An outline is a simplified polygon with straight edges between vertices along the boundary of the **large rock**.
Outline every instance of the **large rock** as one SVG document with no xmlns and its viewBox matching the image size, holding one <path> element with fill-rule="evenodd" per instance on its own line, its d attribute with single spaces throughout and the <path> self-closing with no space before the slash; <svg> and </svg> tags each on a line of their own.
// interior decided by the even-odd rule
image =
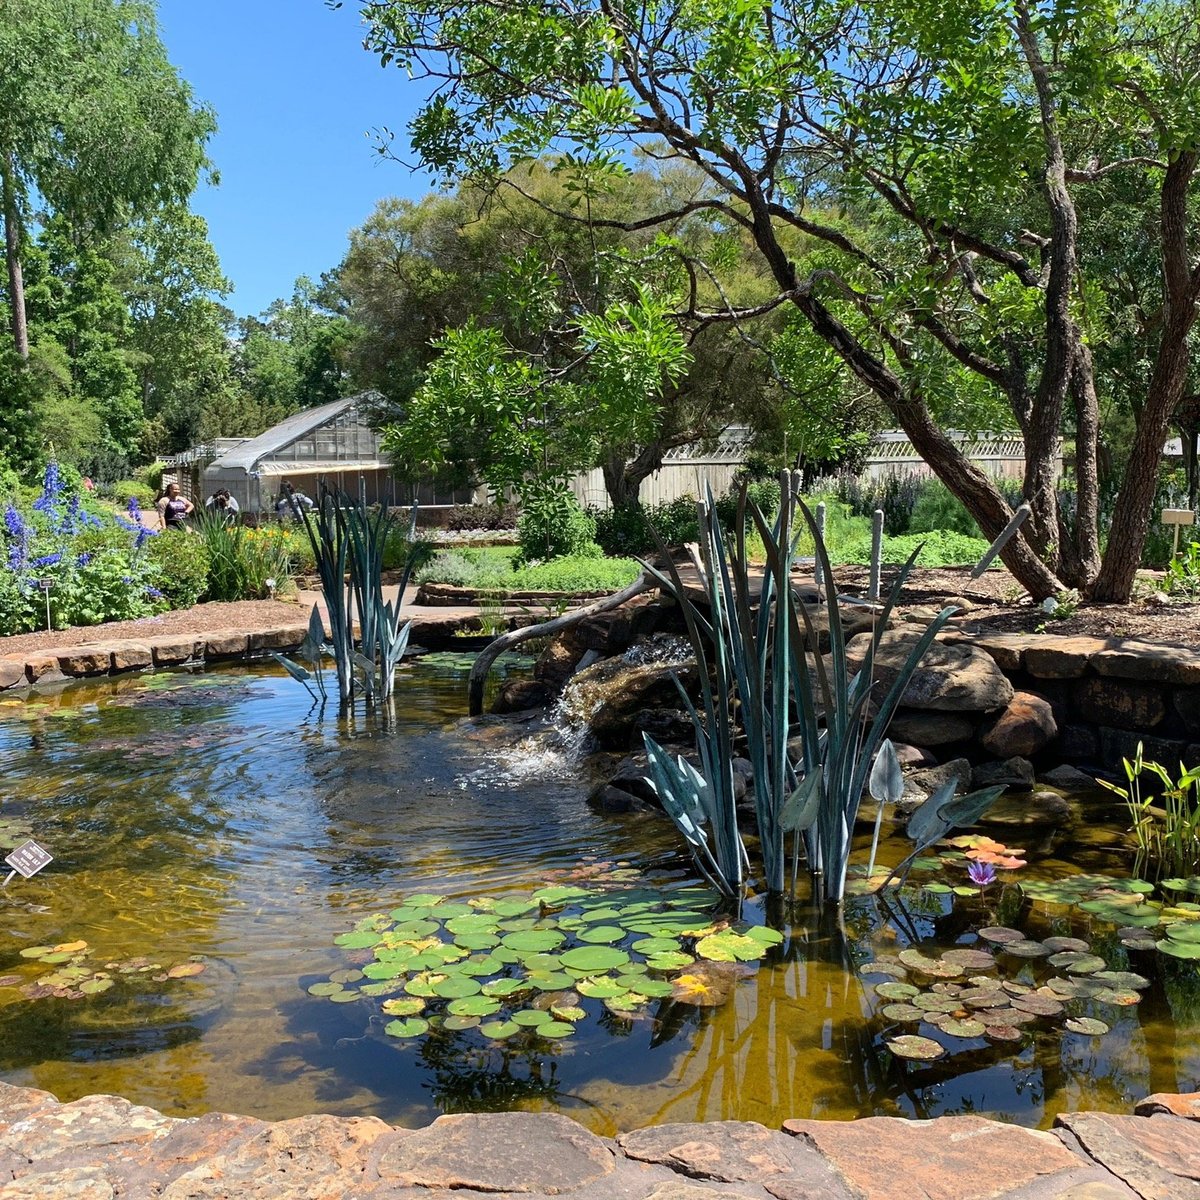
<svg viewBox="0 0 1200 1200">
<path fill-rule="evenodd" d="M 660 744 L 677 743 L 681 742 L 690 744 L 694 741 L 695 730 L 690 716 L 681 708 L 655 707 L 642 710 L 635 715 L 631 727 L 629 748 L 633 751 L 640 750 L 644 744 L 642 734 L 647 734 Z"/>
<path fill-rule="evenodd" d="M 1096 654 L 1091 661 L 1092 669 L 1101 675 L 1123 679 L 1181 685 L 1200 685 L 1200 651 L 1182 646 L 1131 640 Z"/>
<path fill-rule="evenodd" d="M 1166 705 L 1162 690 L 1155 686 L 1107 678 L 1089 678 L 1076 690 L 1075 701 L 1077 710 L 1084 719 L 1092 723 L 1119 729 L 1149 731 L 1161 723 L 1166 714 Z"/>
<path fill-rule="evenodd" d="M 554 1195 L 572 1192 L 597 1183 L 615 1171 L 615 1155 L 606 1143 L 568 1118 L 554 1113 L 507 1113 L 443 1115 L 431 1125 L 395 1140 L 378 1159 L 379 1177 L 403 1186 L 450 1190 L 463 1189 L 510 1194 L 534 1193 Z"/>
<path fill-rule="evenodd" d="M 1051 706 L 1040 696 L 1031 692 L 1017 691 L 1002 714 L 983 731 L 981 739 L 983 746 L 996 757 L 1007 758 L 1016 756 L 1027 757 L 1046 747 L 1057 735 L 1058 729 Z"/>
<path fill-rule="evenodd" d="M 892 721 L 888 729 L 889 736 L 919 747 L 936 747 L 970 739 L 974 732 L 974 724 L 967 718 L 949 713 L 929 712 L 900 712 Z"/>
<path fill-rule="evenodd" d="M 1140 1116 L 1167 1114 L 1184 1117 L 1193 1120 L 1200 1121 L 1200 1092 L 1188 1093 L 1156 1093 L 1146 1097 L 1135 1105 L 1135 1113 Z"/>
<path fill-rule="evenodd" d="M 935 641 L 923 657 L 904 690 L 901 702 L 906 708 L 950 712 L 990 712 L 1004 709 L 1013 697 L 1013 686 L 988 654 L 969 645 Z M 920 635 L 917 631 L 896 630 L 883 633 L 875 661 L 875 700 L 881 700 L 895 681 L 902 666 Z M 851 672 L 860 669 L 870 644 L 870 636 L 860 634 L 848 645 L 848 665 Z"/>
<path fill-rule="evenodd" d="M 1039 778 L 1039 782 L 1057 788 L 1069 791 L 1094 790 L 1098 786 L 1094 778 L 1090 775 L 1069 764 L 1064 764 L 1043 773 Z"/>
<path fill-rule="evenodd" d="M 569 679 L 573 676 L 580 661 L 586 651 L 578 646 L 564 635 L 559 635 L 551 640 L 537 660 L 534 667 L 534 678 L 543 683 L 553 692 L 561 691 Z"/>
<path fill-rule="evenodd" d="M 1087 1154 L 1144 1200 L 1200 1200 L 1200 1124 L 1170 1116 L 1140 1117 L 1088 1112 L 1063 1114 L 1056 1119 L 1056 1127 L 1068 1129 Z"/>
<path fill-rule="evenodd" d="M 25 687 L 28 683 L 24 658 L 19 657 L 0 658 L 0 690 L 16 687 Z"/>
<path fill-rule="evenodd" d="M 1032 764 L 1023 757 L 1016 756 L 1007 760 L 983 762 L 975 766 L 971 775 L 971 787 L 976 790 L 1001 784 L 1011 791 L 1031 791 L 1034 785 L 1035 775 Z"/>
<path fill-rule="evenodd" d="M 57 655 L 60 671 L 71 677 L 107 674 L 111 666 L 111 651 L 107 645 L 96 644 L 94 645 L 78 645 L 62 651 Z"/>
<path fill-rule="evenodd" d="M 635 720 L 645 709 L 665 707 L 680 697 L 674 680 L 677 676 L 686 687 L 696 680 L 696 667 L 690 663 L 656 663 L 633 665 L 621 659 L 604 659 L 577 673 L 564 697 L 564 713 L 574 722 L 586 724 L 601 746 L 612 748 L 627 748 Z"/>
<path fill-rule="evenodd" d="M 1055 791 L 1043 790 L 1030 793 L 1002 795 L 980 819 L 979 824 L 1009 829 L 1062 829 L 1071 827 L 1077 818 L 1069 801 Z"/>
<path fill-rule="evenodd" d="M 1052 1134 L 994 1122 L 973 1115 L 911 1121 L 890 1117 L 872 1117 L 854 1121 L 788 1120 L 783 1124 L 784 1131 L 802 1139 L 821 1154 L 855 1196 L 875 1200 L 997 1200 L 1011 1195 L 1064 1198 L 1072 1185 L 1102 1176 L 1070 1151 Z"/>
<path fill-rule="evenodd" d="M 954 780 L 956 795 L 965 792 L 969 787 L 972 776 L 971 764 L 963 757 L 940 765 L 916 770 L 906 776 L 904 797 L 899 806 L 902 812 L 911 812 L 950 780 Z"/>
<path fill-rule="evenodd" d="M 1114 640 L 1083 635 L 1070 637 L 1050 635 L 1044 635 L 1030 642 L 1024 653 L 1024 667 L 1035 678 L 1070 679 L 1082 677 L 1087 670 L 1094 656 L 1114 645 Z"/>
<path fill-rule="evenodd" d="M 503 714 L 547 706 L 551 699 L 551 693 L 547 685 L 537 680 L 526 679 L 507 681 L 501 685 L 491 709 L 492 713 Z"/>
</svg>

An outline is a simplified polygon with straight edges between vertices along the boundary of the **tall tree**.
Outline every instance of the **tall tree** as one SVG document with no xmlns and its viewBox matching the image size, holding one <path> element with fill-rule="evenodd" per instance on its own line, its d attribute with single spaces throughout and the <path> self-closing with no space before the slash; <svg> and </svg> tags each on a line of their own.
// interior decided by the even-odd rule
<svg viewBox="0 0 1200 1200">
<path fill-rule="evenodd" d="M 993 482 L 965 458 L 936 418 L 933 391 L 962 371 L 1001 398 L 1025 439 L 1024 493 L 1033 516 L 1003 550 L 1004 562 L 1036 598 L 1073 583 L 1108 601 L 1128 598 L 1147 528 L 1162 440 L 1186 385 L 1188 340 L 1200 300 L 1200 265 L 1191 242 L 1200 124 L 1200 17 L 1196 0 L 971 0 L 887 0 L 867 7 L 844 0 L 689 0 L 661 7 L 592 0 L 519 0 L 503 4 L 462 0 L 380 0 L 363 6 L 375 52 L 432 84 L 431 98 L 412 123 L 413 143 L 427 166 L 452 177 L 494 175 L 535 154 L 558 153 L 587 195 L 599 180 L 627 173 L 629 146 L 643 145 L 660 160 L 683 160 L 704 174 L 707 186 L 686 203 L 628 217 L 624 227 L 669 229 L 686 214 L 707 214 L 742 229 L 761 254 L 776 290 L 763 304 L 705 314 L 707 320 L 743 321 L 783 304 L 793 307 L 902 426 L 917 449 L 990 536 L 998 533 L 1012 514 Z M 1087 267 L 1099 225 L 1082 222 L 1080 201 L 1116 177 L 1133 179 L 1157 214 L 1152 243 L 1160 319 L 1141 345 L 1152 366 L 1101 564 L 1097 472 L 1101 387 L 1089 338 Z M 1077 503 L 1073 514 L 1060 510 L 1056 485 L 1057 446 L 1065 429 L 1074 431 Z M 788 237 L 800 234 L 825 249 L 811 261 L 790 254 Z"/>
<path fill-rule="evenodd" d="M 194 102 L 190 89 L 169 62 L 157 32 L 155 3 L 145 0 L 4 0 L 0 32 L 0 217 L 4 222 L 9 311 L 14 348 L 21 359 L 28 358 L 29 344 L 22 264 L 28 229 L 39 207 L 70 222 L 76 229 L 103 229 L 126 216 L 190 195 L 205 164 L 204 145 L 215 128 L 210 111 Z"/>
</svg>

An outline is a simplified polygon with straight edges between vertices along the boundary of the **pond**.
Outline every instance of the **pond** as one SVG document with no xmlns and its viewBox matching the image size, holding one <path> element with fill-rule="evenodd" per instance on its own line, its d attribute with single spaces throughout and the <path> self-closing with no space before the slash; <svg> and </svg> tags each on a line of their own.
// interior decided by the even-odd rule
<svg viewBox="0 0 1200 1200">
<path fill-rule="evenodd" d="M 33 833 L 56 860 L 34 880 L 14 880 L 0 898 L 0 1076 L 68 1098 L 108 1091 L 180 1116 L 220 1109 L 273 1119 L 313 1112 L 372 1115 L 414 1127 L 450 1110 L 521 1108 L 561 1110 L 602 1134 L 662 1121 L 911 1115 L 974 1112 L 1043 1127 L 1060 1111 L 1091 1108 L 1121 1111 L 1150 1090 L 1190 1090 L 1200 1084 L 1200 975 L 1194 962 L 1169 959 L 1111 921 L 1063 903 L 1031 903 L 1011 884 L 957 896 L 945 886 L 965 882 L 960 862 L 926 874 L 928 887 L 850 901 L 841 923 L 799 910 L 722 990 L 726 1002 L 712 1007 L 663 988 L 639 1009 L 574 992 L 571 1036 L 486 1037 L 473 1016 L 406 1038 L 387 1033 L 406 993 L 370 972 L 374 942 L 426 934 L 453 913 L 498 911 L 480 946 L 514 942 L 510 932 L 547 924 L 526 898 L 547 884 L 560 890 L 562 927 L 582 931 L 592 913 L 628 921 L 628 897 L 665 896 L 679 914 L 699 895 L 666 821 L 593 812 L 579 767 L 534 745 L 509 750 L 455 727 L 465 708 L 465 663 L 453 656 L 431 656 L 406 666 L 393 723 L 310 712 L 302 689 L 269 666 L 118 680 L 0 705 L 0 839 L 8 846 Z M 949 1053 L 931 1062 L 896 1057 L 887 1041 L 937 1029 L 882 1014 L 890 1004 L 936 1004 L 981 982 L 937 960 L 949 948 L 996 951 L 1012 999 L 1056 978 L 1046 956 L 1022 958 L 976 936 L 979 927 L 1019 925 L 1031 938 L 1082 936 L 1114 976 L 1099 1000 L 1065 967 L 1064 1021 L 1009 1007 L 1013 1040 L 980 1037 L 970 1023 L 938 1035 Z M 1117 815 L 1092 808 L 1080 839 L 1018 873 L 1032 882 L 1079 871 L 1129 873 Z M 903 966 L 905 948 L 919 942 L 932 957 L 914 973 Z M 672 980 L 668 959 L 650 971 L 638 961 L 619 969 Z M 764 920 L 753 902 L 745 912 L 751 926 Z M 1093 1036 L 1096 1017 L 1112 1031 Z"/>
</svg>

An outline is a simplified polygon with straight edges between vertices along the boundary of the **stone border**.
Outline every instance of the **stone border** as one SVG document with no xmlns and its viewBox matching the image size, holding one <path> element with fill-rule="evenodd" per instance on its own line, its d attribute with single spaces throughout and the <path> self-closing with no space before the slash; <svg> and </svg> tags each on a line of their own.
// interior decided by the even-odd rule
<svg viewBox="0 0 1200 1200">
<path fill-rule="evenodd" d="M 1132 1116 L 1092 1113 L 1064 1114 L 1048 1133 L 968 1115 L 921 1121 L 874 1116 L 850 1122 L 790 1119 L 779 1132 L 744 1121 L 665 1124 L 603 1139 L 563 1115 L 517 1112 L 444 1116 L 420 1130 L 397 1129 L 374 1117 L 309 1116 L 277 1122 L 217 1113 L 180 1120 L 113 1096 L 89 1096 L 64 1105 L 46 1092 L 0 1084 L 0 1196 L 7 1200 L 72 1197 L 82 1200 L 153 1197 L 169 1200 L 457 1200 L 497 1196 L 588 1200 L 987 1200 L 1199 1200 L 1200 1190 L 1200 1094 L 1149 1097 Z"/>
<path fill-rule="evenodd" d="M 302 642 L 307 630 L 306 622 L 251 631 L 228 629 L 192 634 L 165 634 L 147 638 L 100 641 L 0 657 L 0 692 L 26 689 L 76 679 L 114 676 L 132 672 L 202 664 L 212 661 L 239 659 L 295 649 Z"/>
</svg>

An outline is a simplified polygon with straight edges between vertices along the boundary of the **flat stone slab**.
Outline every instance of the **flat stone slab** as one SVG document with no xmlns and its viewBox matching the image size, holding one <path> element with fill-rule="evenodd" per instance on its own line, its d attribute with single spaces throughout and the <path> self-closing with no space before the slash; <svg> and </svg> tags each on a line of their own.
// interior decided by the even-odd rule
<svg viewBox="0 0 1200 1200">
<path fill-rule="evenodd" d="M 1200 684 L 1200 651 L 1187 647 L 1132 640 L 1113 648 L 1103 650 L 1093 656 L 1090 665 L 1099 675 L 1139 681 L 1184 685 Z"/>
<path fill-rule="evenodd" d="M 1143 1200 L 1200 1200 L 1200 1124 L 1168 1116 L 1144 1117 L 1094 1113 L 1078 1113 L 1059 1116 L 1055 1127 L 1066 1129 L 1077 1139 L 1084 1152 L 1131 1188 Z"/>
<path fill-rule="evenodd" d="M 1070 637 L 1056 637 L 1052 635 L 1029 636 L 1023 657 L 1025 669 L 1032 675 L 1039 678 L 1058 679 L 1079 678 L 1085 673 L 1095 656 L 1120 643 L 1120 639 L 1109 639 L 1083 635 Z"/>
<path fill-rule="evenodd" d="M 976 1116 L 958 1116 L 918 1122 L 888 1117 L 873 1117 L 851 1122 L 785 1121 L 783 1130 L 803 1140 L 822 1155 L 854 1195 L 879 1200 L 1000 1200 L 1034 1184 L 1051 1185 L 1044 1193 L 1047 1198 L 1061 1196 L 1069 1187 L 1100 1179 L 1102 1174 L 1086 1164 L 1052 1134 L 994 1122 Z"/>
<path fill-rule="evenodd" d="M 422 1130 L 397 1129 L 374 1117 L 309 1116 L 275 1122 L 218 1113 L 180 1120 L 114 1096 L 92 1095 L 64 1105 L 48 1093 L 0 1083 L 0 1200 L 435 1200 L 486 1200 L 497 1197 L 581 1200 L 1200 1200 L 1200 1121 L 1194 1119 L 1199 1095 L 1149 1096 L 1138 1108 L 1154 1115 L 1067 1114 L 1052 1133 L 969 1116 L 920 1121 L 875 1117 L 848 1122 L 792 1120 L 779 1133 L 752 1122 L 675 1123 L 633 1131 L 614 1140 L 597 1136 L 561 1114 L 514 1112 L 444 1116 Z"/>
<path fill-rule="evenodd" d="M 1137 1115 L 1144 1116 L 1171 1114 L 1194 1120 L 1200 1120 L 1200 1091 L 1189 1093 L 1155 1093 L 1138 1102 L 1134 1110 Z"/>
</svg>

